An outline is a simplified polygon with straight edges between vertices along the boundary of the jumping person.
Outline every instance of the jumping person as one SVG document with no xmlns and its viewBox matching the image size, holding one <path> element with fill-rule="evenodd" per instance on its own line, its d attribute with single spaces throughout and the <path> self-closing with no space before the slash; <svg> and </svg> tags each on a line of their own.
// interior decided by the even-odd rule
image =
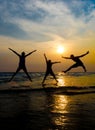
<svg viewBox="0 0 95 130">
<path fill-rule="evenodd" d="M 86 69 L 83 63 L 79 58 L 80 58 L 88 54 L 89 52 L 88 50 L 86 53 L 79 56 L 75 56 L 72 54 L 71 53 L 70 57 L 63 57 L 62 55 L 62 58 L 69 59 L 71 59 L 75 62 L 77 63 L 74 64 L 66 70 L 65 71 L 61 71 L 65 73 L 73 68 L 75 68 L 81 66 L 84 70 L 86 73 Z"/>
<path fill-rule="evenodd" d="M 13 75 L 9 81 L 11 81 L 18 72 L 22 69 L 25 73 L 30 81 L 32 81 L 31 78 L 28 73 L 25 65 L 25 58 L 30 55 L 34 52 L 37 50 L 35 50 L 25 55 L 25 52 L 23 52 L 20 54 L 19 54 L 15 51 L 13 49 L 9 48 L 10 50 L 16 54 L 19 58 L 19 65 L 16 71 Z"/>
<path fill-rule="evenodd" d="M 54 73 L 52 69 L 52 65 L 56 63 L 61 63 L 59 62 L 52 62 L 51 60 L 47 60 L 46 54 L 44 54 L 45 59 L 46 61 L 47 67 L 46 71 L 42 84 L 44 84 L 44 82 L 47 76 L 50 74 L 53 76 L 56 81 L 57 82 L 58 82 Z"/>
</svg>

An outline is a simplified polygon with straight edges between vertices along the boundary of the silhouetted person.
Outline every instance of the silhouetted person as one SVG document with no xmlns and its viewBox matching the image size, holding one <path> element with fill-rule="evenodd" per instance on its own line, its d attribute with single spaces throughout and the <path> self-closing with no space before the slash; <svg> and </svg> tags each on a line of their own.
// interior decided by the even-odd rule
<svg viewBox="0 0 95 130">
<path fill-rule="evenodd" d="M 79 56 L 75 56 L 72 54 L 71 53 L 70 57 L 63 57 L 62 55 L 62 58 L 69 59 L 71 59 L 75 62 L 77 63 L 74 64 L 66 70 L 62 72 L 64 72 L 65 73 L 73 68 L 75 68 L 81 66 L 84 70 L 86 73 L 86 69 L 83 63 L 79 58 L 80 58 L 88 54 L 90 52 L 88 51 L 84 54 Z"/>
<path fill-rule="evenodd" d="M 42 84 L 43 84 L 47 76 L 50 74 L 53 76 L 56 81 L 57 82 L 58 82 L 52 69 L 52 65 L 56 63 L 61 63 L 59 62 L 51 62 L 51 60 L 47 60 L 47 58 L 45 54 L 44 55 L 46 61 L 47 67 L 46 71 Z"/>
<path fill-rule="evenodd" d="M 18 72 L 22 69 L 26 74 L 29 80 L 32 81 L 31 78 L 28 73 L 25 65 L 25 58 L 30 55 L 34 52 L 37 50 L 35 50 L 25 55 L 25 52 L 22 52 L 21 55 L 17 53 L 17 52 L 10 48 L 9 49 L 16 54 L 19 58 L 19 65 L 16 71 L 13 75 L 9 81 L 11 81 Z"/>
</svg>

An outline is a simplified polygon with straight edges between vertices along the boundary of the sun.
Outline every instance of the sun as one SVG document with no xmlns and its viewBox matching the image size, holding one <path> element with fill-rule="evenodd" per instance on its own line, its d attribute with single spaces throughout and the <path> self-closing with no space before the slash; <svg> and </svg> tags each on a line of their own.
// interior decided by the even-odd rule
<svg viewBox="0 0 95 130">
<path fill-rule="evenodd" d="M 63 46 L 58 46 L 57 51 L 58 53 L 62 54 L 65 50 Z"/>
</svg>

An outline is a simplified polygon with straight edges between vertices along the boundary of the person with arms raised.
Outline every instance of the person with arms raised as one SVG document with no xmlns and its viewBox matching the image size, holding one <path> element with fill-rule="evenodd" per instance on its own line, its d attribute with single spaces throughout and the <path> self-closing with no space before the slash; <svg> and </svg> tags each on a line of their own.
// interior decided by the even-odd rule
<svg viewBox="0 0 95 130">
<path fill-rule="evenodd" d="M 46 72 L 44 78 L 42 82 L 43 85 L 45 83 L 43 82 L 47 79 L 46 78 L 49 74 L 53 76 L 56 81 L 57 82 L 58 82 L 54 73 L 52 69 L 52 65 L 57 63 L 61 63 L 59 61 L 57 62 L 52 62 L 52 61 L 47 59 L 46 54 L 44 54 L 45 59 L 47 67 Z"/>
<path fill-rule="evenodd" d="M 19 57 L 19 63 L 18 67 L 16 71 L 13 75 L 9 81 L 11 81 L 17 73 L 21 70 L 23 70 L 27 76 L 30 81 L 32 81 L 31 78 L 28 73 L 26 67 L 25 62 L 25 58 L 30 55 L 37 50 L 34 50 L 31 52 L 27 54 L 24 53 L 26 52 L 21 52 L 23 53 L 19 54 L 15 51 L 13 49 L 9 48 L 9 50 L 10 50 L 14 53 Z"/>
</svg>

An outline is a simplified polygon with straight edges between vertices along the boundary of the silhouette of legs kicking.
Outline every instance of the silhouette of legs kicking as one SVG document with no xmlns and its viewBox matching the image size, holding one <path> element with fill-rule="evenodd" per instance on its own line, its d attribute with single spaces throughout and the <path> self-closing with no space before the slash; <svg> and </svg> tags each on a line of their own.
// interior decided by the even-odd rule
<svg viewBox="0 0 95 130">
<path fill-rule="evenodd" d="M 79 66 L 81 66 L 84 70 L 86 73 L 86 69 L 84 65 L 83 64 L 81 65 L 77 63 L 73 65 L 67 69 L 68 70 L 62 71 L 65 73 L 73 68 L 75 68 Z"/>
<path fill-rule="evenodd" d="M 84 65 L 80 66 L 83 67 L 83 68 L 86 73 L 86 69 Z"/>
</svg>

